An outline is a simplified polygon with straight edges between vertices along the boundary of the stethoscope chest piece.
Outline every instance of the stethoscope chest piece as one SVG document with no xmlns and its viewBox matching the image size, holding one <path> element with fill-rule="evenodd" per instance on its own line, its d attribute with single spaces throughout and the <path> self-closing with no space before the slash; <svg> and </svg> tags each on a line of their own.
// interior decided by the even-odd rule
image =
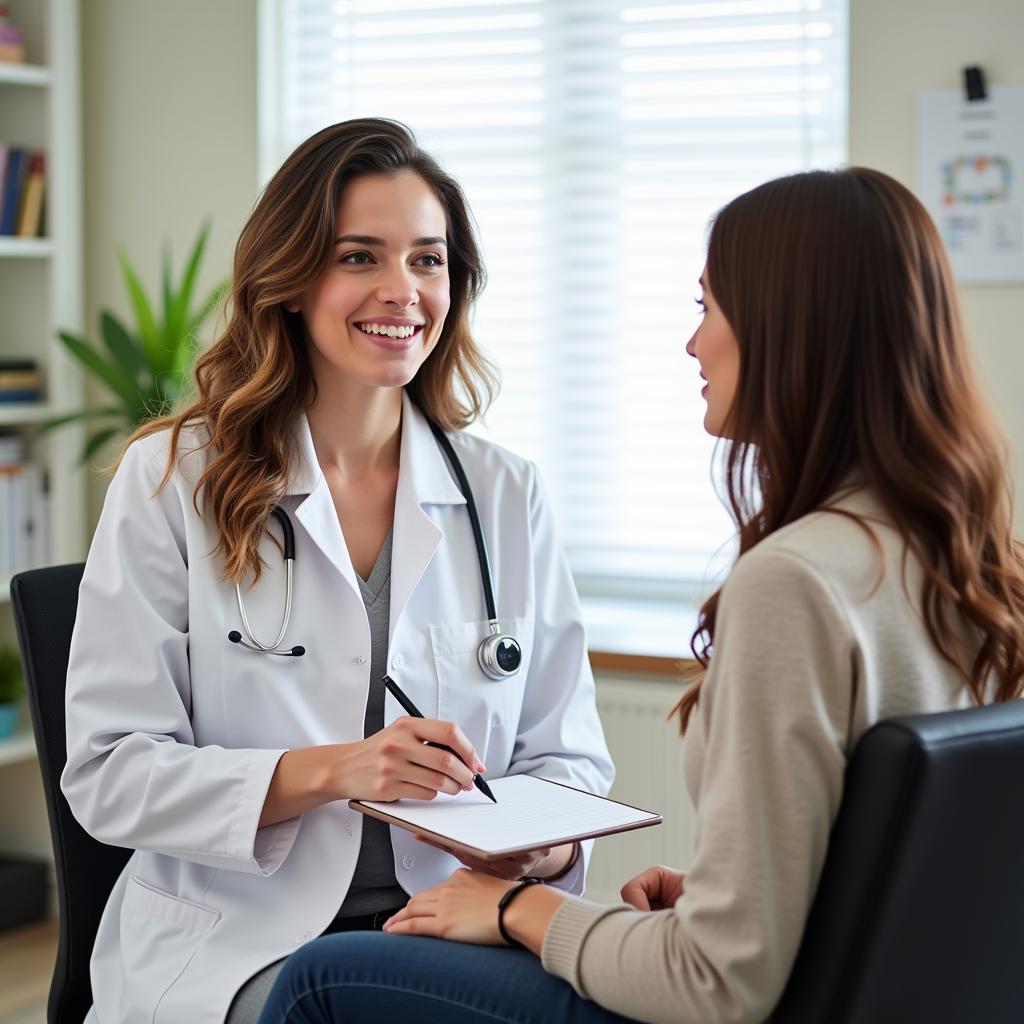
<svg viewBox="0 0 1024 1024">
<path fill-rule="evenodd" d="M 501 633 L 497 623 L 493 619 L 490 623 L 491 634 L 483 640 L 478 649 L 478 661 L 484 674 L 496 681 L 505 679 L 518 673 L 522 663 L 522 650 L 518 641 L 510 635 Z"/>
<path fill-rule="evenodd" d="M 472 490 L 461 463 L 450 442 L 438 425 L 428 419 L 428 424 L 439 445 L 447 457 L 465 499 L 476 548 L 489 626 L 489 635 L 484 638 L 478 649 L 478 662 L 485 675 L 496 682 L 519 673 L 523 660 L 522 646 L 513 636 L 502 633 L 498 624 L 489 565 L 483 533 Z M 283 553 L 286 570 L 285 603 L 280 628 L 273 642 L 267 645 L 256 638 L 246 612 L 240 583 L 236 585 L 236 598 L 242 629 L 228 633 L 229 641 L 253 652 L 284 657 L 302 657 L 306 649 L 298 645 L 286 649 L 282 646 L 291 619 L 295 554 L 294 532 L 288 513 L 278 504 L 270 509 L 271 517 L 277 520 L 282 531 Z"/>
</svg>

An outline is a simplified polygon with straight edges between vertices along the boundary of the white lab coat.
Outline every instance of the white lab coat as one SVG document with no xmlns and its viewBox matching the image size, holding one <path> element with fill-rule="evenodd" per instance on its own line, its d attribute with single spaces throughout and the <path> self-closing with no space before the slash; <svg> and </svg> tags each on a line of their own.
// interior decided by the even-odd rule
<svg viewBox="0 0 1024 1024">
<path fill-rule="evenodd" d="M 357 860 L 363 817 L 341 800 L 267 828 L 256 827 L 276 763 L 288 748 L 362 740 L 371 659 L 368 619 L 328 487 L 319 469 L 306 419 L 296 423 L 299 452 L 283 503 L 292 516 L 296 537 L 294 608 L 285 644 L 306 646 L 304 658 L 283 658 L 250 652 L 228 641 L 227 633 L 240 626 L 233 587 L 222 580 L 213 531 L 193 508 L 193 488 L 205 456 L 191 453 L 159 493 L 170 433 L 161 433 L 132 444 L 111 484 L 87 562 L 72 646 L 67 688 L 68 760 L 61 786 L 79 822 L 98 840 L 136 850 L 106 904 L 92 959 L 93 1008 L 88 1022 L 222 1022 L 235 992 L 253 973 L 318 935 L 329 924 L 345 897 Z M 458 722 L 494 777 L 527 772 L 604 794 L 614 776 L 596 709 L 578 598 L 533 466 L 494 445 L 464 433 L 452 436 L 473 487 L 491 562 L 500 627 L 518 637 L 525 653 L 520 674 L 496 683 L 481 673 L 475 651 L 487 628 L 480 577 L 466 504 L 422 416 L 405 396 L 393 539 L 389 669 L 424 714 Z M 285 592 L 282 554 L 268 538 L 262 548 L 268 568 L 258 586 L 245 590 L 247 613 L 257 638 L 274 639 L 280 623 Z M 453 858 L 392 829 L 396 877 L 410 894 L 439 883 L 459 865 Z M 581 892 L 582 863 L 558 885 Z M 388 694 L 386 723 L 404 713 Z"/>
</svg>

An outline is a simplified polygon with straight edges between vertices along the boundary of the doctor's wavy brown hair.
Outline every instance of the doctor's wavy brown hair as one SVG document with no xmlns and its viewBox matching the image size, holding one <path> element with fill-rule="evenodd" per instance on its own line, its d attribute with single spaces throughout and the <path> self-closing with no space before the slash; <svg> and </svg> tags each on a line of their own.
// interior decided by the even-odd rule
<svg viewBox="0 0 1024 1024">
<path fill-rule="evenodd" d="M 740 356 L 737 389 L 726 423 L 725 496 L 738 529 L 740 557 L 772 533 L 823 506 L 850 479 L 874 491 L 924 571 L 922 606 L 928 635 L 942 655 L 961 671 L 976 703 L 1020 697 L 1024 678 L 1024 559 L 1012 532 L 1012 501 L 1006 446 L 982 398 L 971 359 L 950 268 L 937 229 L 919 201 L 893 178 L 873 170 L 856 167 L 840 171 L 803 173 L 769 182 L 733 200 L 715 217 L 707 254 L 707 284 L 737 338 Z M 712 659 L 720 589 L 703 604 L 691 643 L 699 677 Z M 967 660 L 957 644 L 956 618 L 968 620 L 979 643 Z M 684 731 L 699 697 L 699 678 L 676 705 Z"/>
<path fill-rule="evenodd" d="M 187 425 L 199 425 L 208 437 L 199 448 L 210 450 L 206 467 L 195 487 L 194 503 L 215 525 L 219 540 L 215 553 L 223 558 L 228 582 L 259 578 L 263 566 L 258 551 L 271 507 L 283 494 L 294 453 L 294 419 L 315 394 L 304 320 L 285 308 L 320 277 L 332 259 L 337 212 L 345 187 L 359 176 L 414 171 L 431 186 L 446 214 L 451 305 L 439 341 L 406 389 L 421 409 L 444 429 L 462 429 L 487 407 L 496 390 L 496 373 L 475 344 L 470 329 L 470 311 L 485 283 L 485 273 L 466 200 L 458 184 L 418 145 L 409 128 L 395 121 L 372 118 L 351 120 L 325 128 L 304 142 L 292 153 L 265 188 L 239 238 L 235 251 L 229 318 L 225 332 L 197 362 L 195 372 L 197 398 L 190 406 L 142 425 L 126 443 L 169 427 L 172 433 L 164 484 L 174 469 L 181 430 Z"/>
</svg>

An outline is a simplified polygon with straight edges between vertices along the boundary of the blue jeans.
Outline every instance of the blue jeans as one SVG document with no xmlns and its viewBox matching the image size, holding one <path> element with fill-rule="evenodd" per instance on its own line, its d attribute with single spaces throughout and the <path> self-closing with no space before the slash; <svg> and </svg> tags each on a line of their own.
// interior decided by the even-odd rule
<svg viewBox="0 0 1024 1024">
<path fill-rule="evenodd" d="M 291 954 L 276 981 L 259 1019 L 259 1024 L 337 1024 L 366 1021 L 376 1024 L 404 1021 L 415 1024 L 626 1024 L 626 1019 L 578 996 L 569 983 L 546 972 L 537 958 L 524 950 L 477 946 L 424 937 L 390 935 L 377 932 L 348 932 L 320 937 Z"/>
</svg>

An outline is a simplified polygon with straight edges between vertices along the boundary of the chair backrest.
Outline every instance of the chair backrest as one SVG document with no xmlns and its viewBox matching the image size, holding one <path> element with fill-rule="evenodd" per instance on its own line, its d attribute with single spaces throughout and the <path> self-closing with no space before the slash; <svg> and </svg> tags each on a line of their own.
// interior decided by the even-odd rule
<svg viewBox="0 0 1024 1024">
<path fill-rule="evenodd" d="M 58 952 L 48 1001 L 48 1024 L 76 1024 L 83 1021 L 92 1003 L 89 963 L 100 917 L 114 883 L 132 852 L 108 846 L 91 838 L 75 820 L 61 792 L 60 777 L 66 762 L 65 712 L 64 700 L 71 637 L 77 610 L 78 590 L 84 566 L 77 564 L 28 571 L 12 577 L 11 594 L 51 832 L 55 861 L 59 914 Z"/>
<path fill-rule="evenodd" d="M 772 1024 L 901 1024 L 908 1022 L 1014 1024 L 1024 1021 L 1024 812 L 1024 700 L 952 712 L 894 718 L 877 724 L 862 737 L 848 765 L 844 795 L 814 903 L 788 986 L 771 1020 Z"/>
</svg>

